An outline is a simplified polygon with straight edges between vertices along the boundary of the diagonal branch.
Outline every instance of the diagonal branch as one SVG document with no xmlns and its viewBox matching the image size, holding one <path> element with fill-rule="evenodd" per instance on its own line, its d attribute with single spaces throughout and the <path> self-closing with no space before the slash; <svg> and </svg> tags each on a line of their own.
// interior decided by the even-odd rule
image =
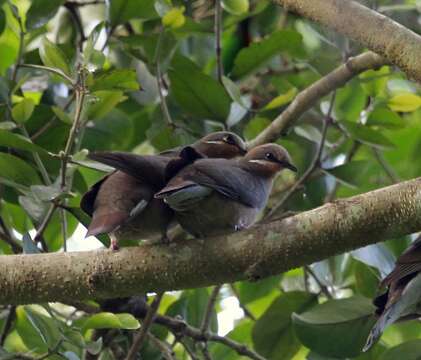
<svg viewBox="0 0 421 360">
<path fill-rule="evenodd" d="M 249 144 L 249 148 L 266 143 L 276 141 L 279 136 L 284 133 L 294 122 L 298 120 L 300 116 L 317 104 L 318 101 L 333 91 L 343 86 L 354 77 L 367 70 L 378 68 L 386 64 L 386 61 L 378 55 L 372 52 L 368 52 L 349 58 L 346 62 L 335 69 L 299 93 L 287 108 L 263 131 L 254 139 Z"/>
<path fill-rule="evenodd" d="M 421 177 L 350 198 L 339 200 L 300 214 L 229 235 L 211 238 L 203 242 L 192 240 L 181 241 L 170 246 L 162 244 L 125 248 L 117 252 L 108 250 L 30 255 L 0 255 L 0 304 L 15 304 L 54 301 L 76 300 L 95 298 L 101 299 L 121 297 L 152 291 L 157 292 L 176 289 L 194 288 L 232 282 L 244 279 L 258 279 L 276 274 L 372 243 L 415 232 L 421 230 Z"/>
<path fill-rule="evenodd" d="M 421 81 L 421 36 L 412 31 L 391 19 L 354 1 L 348 0 L 275 0 L 275 2 L 286 7 L 289 11 L 294 12 L 335 30 L 375 52 L 382 56 L 390 62 L 396 65 L 411 78 Z"/>
</svg>

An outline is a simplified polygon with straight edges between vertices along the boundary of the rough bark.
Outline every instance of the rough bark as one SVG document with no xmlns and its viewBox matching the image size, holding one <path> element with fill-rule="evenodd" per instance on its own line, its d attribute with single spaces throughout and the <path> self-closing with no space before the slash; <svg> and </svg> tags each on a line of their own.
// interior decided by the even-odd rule
<svg viewBox="0 0 421 360">
<path fill-rule="evenodd" d="M 346 0 L 275 0 L 275 2 L 285 7 L 290 11 L 295 12 L 335 30 L 351 39 L 356 41 L 373 51 L 385 57 L 387 60 L 401 68 L 409 77 L 421 82 L 421 36 L 403 26 L 389 18 L 354 1 Z"/>
<path fill-rule="evenodd" d="M 107 250 L 67 253 L 0 256 L 0 304 L 17 304 L 50 301 L 73 301 L 91 298 L 111 298 L 127 296 L 147 291 L 161 291 L 206 286 L 246 279 L 258 279 L 275 274 L 394 236 L 400 236 L 421 230 L 421 178 L 412 180 L 347 199 L 342 199 L 292 217 L 259 226 L 227 236 L 209 238 L 204 241 L 190 240 L 170 245 L 146 245 L 114 252 Z"/>
</svg>

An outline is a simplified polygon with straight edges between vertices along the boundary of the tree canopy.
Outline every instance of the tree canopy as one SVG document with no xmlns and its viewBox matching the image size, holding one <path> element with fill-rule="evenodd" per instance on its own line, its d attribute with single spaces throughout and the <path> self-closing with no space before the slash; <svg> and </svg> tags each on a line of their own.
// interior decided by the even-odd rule
<svg viewBox="0 0 421 360">
<path fill-rule="evenodd" d="M 387 327 L 381 339 L 364 353 L 363 348 L 376 319 L 372 303 L 381 280 L 393 269 L 396 259 L 416 237 L 421 228 L 421 99 L 420 90 L 421 70 L 420 3 L 414 0 L 353 1 L 349 0 L 217 0 L 213 1 L 149 0 L 0 0 L 0 360 L 11 359 L 185 359 L 226 360 L 243 358 L 280 360 L 381 359 L 415 359 L 421 357 L 421 324 L 416 320 L 395 323 Z M 268 204 L 257 225 L 248 230 L 198 241 L 180 234 L 175 244 L 142 244 L 115 252 L 103 249 L 68 253 L 68 245 L 76 239 L 84 251 L 83 230 L 90 218 L 79 207 L 82 195 L 112 168 L 88 160 L 88 152 L 106 150 L 150 154 L 191 143 L 209 132 L 229 129 L 243 137 L 250 147 L 273 141 L 287 148 L 300 172 L 296 175 L 286 171 L 277 178 Z M 97 237 L 106 248 L 110 241 L 106 234 Z M 419 285 L 415 283 L 410 296 L 419 296 Z M 395 317 L 405 314 L 401 308 Z"/>
</svg>

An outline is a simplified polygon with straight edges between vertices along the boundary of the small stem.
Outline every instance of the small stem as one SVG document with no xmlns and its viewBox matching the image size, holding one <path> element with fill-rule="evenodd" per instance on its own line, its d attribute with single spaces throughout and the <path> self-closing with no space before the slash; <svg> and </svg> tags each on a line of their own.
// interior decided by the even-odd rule
<svg viewBox="0 0 421 360">
<path fill-rule="evenodd" d="M 9 314 L 8 314 L 4 325 L 0 336 L 0 347 L 3 347 L 7 336 L 8 335 L 14 321 L 16 317 L 16 306 L 10 306 L 9 309 Z"/>
<path fill-rule="evenodd" d="M 2 230 L 2 232 L 0 232 L 0 238 L 8 244 L 9 244 L 15 254 L 22 253 L 23 250 L 22 247 L 14 238 L 4 222 L 3 218 L 0 215 L 0 227 Z"/>
<path fill-rule="evenodd" d="M 256 318 L 245 305 L 241 303 L 239 294 L 237 290 L 233 284 L 230 284 L 230 288 L 233 294 L 234 294 L 238 301 L 241 309 L 243 310 L 245 316 L 254 321 L 256 321 Z"/>
<path fill-rule="evenodd" d="M 377 149 L 373 147 L 372 146 L 372 150 L 374 155 L 376 159 L 383 169 L 386 174 L 389 178 L 392 184 L 393 183 L 398 183 L 400 180 L 394 169 L 390 166 L 384 158 L 381 152 Z"/>
<path fill-rule="evenodd" d="M 312 276 L 315 281 L 324 295 L 329 299 L 332 299 L 333 297 L 329 290 L 322 282 L 317 276 L 309 265 L 305 265 L 307 266 L 304 266 L 305 271 Z"/>
<path fill-rule="evenodd" d="M 212 312 L 214 309 L 215 304 L 218 296 L 221 289 L 222 285 L 218 285 L 214 287 L 210 296 L 208 302 L 205 313 L 204 314 L 201 326 L 201 330 L 204 334 L 208 331 L 212 316 Z"/>
<path fill-rule="evenodd" d="M 144 341 L 147 336 L 149 329 L 152 324 L 162 298 L 165 293 L 158 293 L 155 297 L 145 317 L 141 327 L 134 337 L 132 345 L 125 360 L 134 360 L 137 354 L 142 347 Z"/>
<path fill-rule="evenodd" d="M 160 350 L 162 357 L 166 359 L 167 360 L 174 360 L 177 358 L 175 358 L 172 350 L 169 345 L 162 341 L 150 333 L 148 333 L 148 340 L 159 350 Z"/>
<path fill-rule="evenodd" d="M 48 248 L 43 238 L 43 234 L 46 229 L 48 225 L 48 224 L 52 218 L 57 207 L 57 204 L 53 203 L 48 210 L 42 222 L 37 230 L 34 240 L 35 243 L 41 242 L 41 243 L 43 250 L 48 252 Z"/>
<path fill-rule="evenodd" d="M 61 225 L 63 241 L 63 251 L 66 252 L 67 252 L 67 220 L 65 211 L 62 207 L 59 212 L 60 212 L 61 221 Z"/>
<path fill-rule="evenodd" d="M 24 49 L 24 38 L 25 34 L 23 30 L 22 21 L 20 17 L 16 20 L 18 20 L 20 32 L 19 30 L 19 46 L 17 58 L 15 66 L 14 66 L 11 78 L 12 82 L 14 83 L 16 82 L 18 69 L 22 60 L 23 53 Z"/>
<path fill-rule="evenodd" d="M 224 73 L 222 58 L 221 38 L 222 34 L 222 13 L 221 0 L 215 0 L 215 18 L 214 22 L 215 42 L 215 48 L 217 64 L 217 76 L 219 83 L 223 84 L 222 80 Z"/>
<path fill-rule="evenodd" d="M 336 95 L 336 91 L 334 91 L 331 97 L 329 107 L 327 114 L 323 117 L 323 124 L 322 133 L 319 145 L 316 153 L 311 164 L 302 176 L 290 189 L 282 198 L 278 204 L 274 206 L 268 214 L 266 218 L 272 218 L 285 203 L 306 180 L 310 177 L 314 170 L 320 167 L 320 162 L 326 138 L 328 128 L 331 121 L 330 118 L 334 103 Z"/>
<path fill-rule="evenodd" d="M 32 64 L 19 64 L 19 67 L 31 68 L 45 71 L 50 72 L 54 74 L 58 75 L 64 79 L 68 82 L 73 86 L 75 85 L 72 79 L 67 75 L 63 72 L 61 70 L 45 66 Z"/>
<path fill-rule="evenodd" d="M 168 125 L 173 126 L 174 126 L 166 101 L 165 97 L 163 93 L 162 76 L 160 62 L 160 56 L 162 39 L 165 33 L 163 29 L 162 28 L 159 36 L 155 54 L 156 70 L 156 76 L 158 91 L 160 99 L 161 110 Z"/>
<path fill-rule="evenodd" d="M 86 93 L 85 82 L 85 76 L 82 69 L 79 73 L 80 82 L 75 88 L 76 103 L 76 107 L 73 124 L 72 124 L 62 157 L 61 172 L 61 187 L 64 191 L 66 187 L 66 178 L 67 166 L 69 159 L 70 154 L 76 135 L 80 123 L 84 101 Z"/>
</svg>

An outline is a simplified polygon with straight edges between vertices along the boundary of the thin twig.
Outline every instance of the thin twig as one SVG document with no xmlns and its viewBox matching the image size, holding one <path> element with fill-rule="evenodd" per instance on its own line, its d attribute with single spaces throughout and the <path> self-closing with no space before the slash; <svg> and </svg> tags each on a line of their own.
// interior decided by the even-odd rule
<svg viewBox="0 0 421 360">
<path fill-rule="evenodd" d="M 63 241 L 63 251 L 66 252 L 67 252 L 67 219 L 65 210 L 62 207 L 59 211 L 61 220 L 61 226 Z"/>
<path fill-rule="evenodd" d="M 395 171 L 387 162 L 380 151 L 374 147 L 372 147 L 372 150 L 374 155 L 376 159 L 383 169 L 386 174 L 389 178 L 392 184 L 393 183 L 398 183 L 400 180 L 399 176 L 397 175 Z"/>
<path fill-rule="evenodd" d="M 74 85 L 73 81 L 74 80 L 60 70 L 58 69 L 40 65 L 30 64 L 19 64 L 19 67 L 31 68 L 45 71 L 50 72 L 54 74 L 58 75 L 64 79 L 72 85 Z"/>
<path fill-rule="evenodd" d="M 174 360 L 176 359 L 172 350 L 169 345 L 162 341 L 150 333 L 148 333 L 148 339 L 161 353 L 163 358 L 167 360 Z"/>
<path fill-rule="evenodd" d="M 160 60 L 162 41 L 162 39 L 165 33 L 162 27 L 158 39 L 155 56 L 156 70 L 156 78 L 161 108 L 163 115 L 168 125 L 173 126 L 174 124 L 171 117 L 166 101 L 165 97 L 163 93 L 162 77 Z"/>
<path fill-rule="evenodd" d="M 221 289 L 222 285 L 216 285 L 213 289 L 208 301 L 207 305 L 206 310 L 203 317 L 201 327 L 201 331 L 204 333 L 208 331 L 212 316 L 212 315 L 217 298 Z"/>
<path fill-rule="evenodd" d="M 9 309 L 9 314 L 8 314 L 4 325 L 0 336 L 0 347 L 3 347 L 5 341 L 7 336 L 8 336 L 9 332 L 16 317 L 16 306 L 10 306 Z"/>
<path fill-rule="evenodd" d="M 237 299 L 239 303 L 240 308 L 243 310 L 245 316 L 254 321 L 256 321 L 256 318 L 245 305 L 241 303 L 239 294 L 237 290 L 233 284 L 230 284 L 230 289 Z"/>
<path fill-rule="evenodd" d="M 313 172 L 315 170 L 320 167 L 321 163 L 321 157 L 323 152 L 328 128 L 331 121 L 331 114 L 333 107 L 336 95 L 336 91 L 334 91 L 331 97 L 327 114 L 323 118 L 323 124 L 321 137 L 319 145 L 316 153 L 311 164 L 302 176 L 289 190 L 282 198 L 270 211 L 267 216 L 267 218 L 272 218 L 285 203 L 295 192 L 308 178 Z"/>
<path fill-rule="evenodd" d="M 43 235 L 43 234 L 52 218 L 56 209 L 57 209 L 57 205 L 56 203 L 52 203 L 49 208 L 46 214 L 37 230 L 36 234 L 33 239 L 35 243 L 36 243 L 40 242 L 44 251 L 48 252 L 48 248 L 47 245 L 44 240 Z"/>
<path fill-rule="evenodd" d="M 19 44 L 18 55 L 17 57 L 15 66 L 14 66 L 11 78 L 12 82 L 15 83 L 17 78 L 17 73 L 19 68 L 20 62 L 21 64 L 24 48 L 24 37 L 25 35 L 22 24 L 22 20 L 20 16 L 19 15 L 17 19 L 19 26 Z"/>
<path fill-rule="evenodd" d="M 2 217 L 0 215 L 0 227 L 2 230 L 0 233 L 0 238 L 1 238 L 8 244 L 9 244 L 15 254 L 22 253 L 22 247 L 14 238 L 12 234 L 7 227 Z"/>
<path fill-rule="evenodd" d="M 69 1 L 64 3 L 64 7 L 69 11 L 75 24 L 76 29 L 79 34 L 79 39 L 77 47 L 78 47 L 80 53 L 83 51 L 83 44 L 86 39 L 87 39 L 85 35 L 82 22 L 80 13 L 78 8 L 80 5 L 80 3 L 70 2 Z"/>
<path fill-rule="evenodd" d="M 77 86 L 75 87 L 76 105 L 75 113 L 73 123 L 71 128 L 69 134 L 65 147 L 64 151 L 61 157 L 62 161 L 61 166 L 61 187 L 63 191 L 66 189 L 66 179 L 67 165 L 72 147 L 75 140 L 76 134 L 80 124 L 83 107 L 86 93 L 85 82 L 85 76 L 84 69 L 79 70 L 79 80 Z"/>
<path fill-rule="evenodd" d="M 313 278 L 319 287 L 321 291 L 328 299 L 332 299 L 333 297 L 329 290 L 327 286 L 326 287 L 314 272 L 312 268 L 310 266 L 306 265 L 307 266 L 304 266 L 305 271 L 307 271 Z"/>
<path fill-rule="evenodd" d="M 129 351 L 125 360 L 133 360 L 136 358 L 136 354 L 139 352 L 148 333 L 149 329 L 152 324 L 162 298 L 165 293 L 158 293 L 155 297 L 145 317 L 141 327 L 134 337 L 132 345 Z"/>
<path fill-rule="evenodd" d="M 214 21 L 215 43 L 215 47 L 217 67 L 217 75 L 218 81 L 222 84 L 222 80 L 224 73 L 222 58 L 221 38 L 222 36 L 222 13 L 221 0 L 215 0 L 215 17 Z"/>
</svg>

